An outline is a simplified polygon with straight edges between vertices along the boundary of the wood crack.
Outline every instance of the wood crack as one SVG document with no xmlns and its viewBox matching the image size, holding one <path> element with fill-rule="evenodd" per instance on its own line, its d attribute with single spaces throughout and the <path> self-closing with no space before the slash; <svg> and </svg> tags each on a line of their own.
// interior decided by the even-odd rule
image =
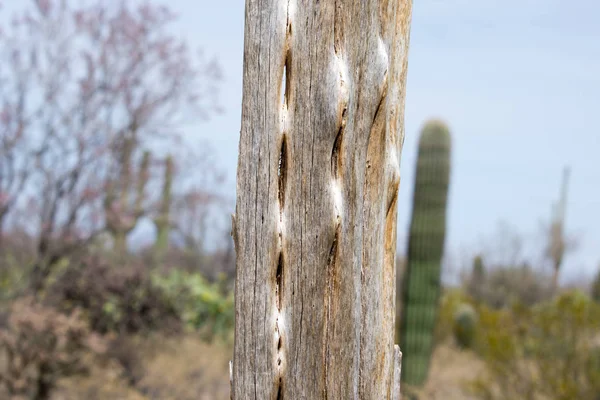
<svg viewBox="0 0 600 400">
<path fill-rule="evenodd" d="M 331 161 L 331 169 L 333 177 L 339 183 L 340 178 L 341 158 L 341 149 L 343 138 L 346 122 L 346 116 L 347 108 L 344 108 L 342 115 L 342 120 L 340 123 L 337 135 L 336 136 L 332 150 Z"/>
<path fill-rule="evenodd" d="M 275 270 L 275 305 L 276 311 L 275 328 L 276 340 L 275 338 L 276 372 L 274 394 L 273 398 L 277 400 L 283 400 L 283 367 L 282 363 L 284 350 L 282 337 L 284 332 L 282 316 L 283 312 L 285 267 L 284 246 L 284 213 L 286 202 L 286 193 L 288 173 L 288 145 L 287 141 L 288 127 L 288 114 L 291 103 L 292 81 L 292 66 L 291 41 L 292 27 L 290 17 L 290 6 L 291 0 L 288 0 L 286 12 L 285 42 L 283 51 L 284 57 L 282 71 L 282 80 L 280 88 L 282 98 L 281 113 L 281 140 L 277 168 L 277 179 L 278 183 L 277 194 L 279 213 L 278 238 L 279 253 L 277 257 L 277 264 Z"/>
<path fill-rule="evenodd" d="M 384 75 L 382 87 L 380 93 L 380 98 L 373 119 L 372 126 L 375 127 L 376 123 L 382 107 L 387 96 L 388 83 L 387 76 L 387 70 Z"/>
<path fill-rule="evenodd" d="M 339 55 L 340 52 L 343 46 L 344 37 L 343 22 L 343 12 L 341 2 L 340 0 L 336 0 L 334 6 L 334 25 L 333 29 L 334 35 L 334 49 L 335 53 Z"/>
<path fill-rule="evenodd" d="M 286 135 L 282 134 L 281 144 L 278 161 L 278 167 L 277 171 L 278 181 L 278 197 L 280 208 L 280 214 L 282 214 L 285 203 L 285 195 L 287 175 L 287 148 Z"/>
</svg>

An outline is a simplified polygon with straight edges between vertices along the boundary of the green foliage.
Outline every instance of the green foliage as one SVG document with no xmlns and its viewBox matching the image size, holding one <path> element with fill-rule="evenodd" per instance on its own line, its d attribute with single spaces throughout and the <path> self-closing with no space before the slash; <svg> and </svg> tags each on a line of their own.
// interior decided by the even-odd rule
<svg viewBox="0 0 600 400">
<path fill-rule="evenodd" d="M 89 257 L 82 263 L 70 268 L 53 284 L 46 302 L 68 312 L 76 308 L 81 309 L 94 330 L 102 333 L 113 332 L 120 334 L 148 333 L 154 331 L 169 333 L 178 333 L 183 325 L 193 330 L 202 333 L 207 340 L 216 335 L 226 336 L 232 333 L 234 314 L 233 293 L 226 289 L 227 283 L 223 278 L 213 283 L 208 282 L 201 274 L 174 269 L 164 275 L 138 264 L 130 264 L 115 268 L 99 257 Z"/>
<path fill-rule="evenodd" d="M 471 348 L 473 346 L 475 339 L 477 318 L 477 314 L 474 308 L 470 304 L 462 303 L 456 312 L 454 318 L 453 332 L 456 343 L 463 349 Z"/>
<path fill-rule="evenodd" d="M 68 316 L 59 313 L 53 309 L 34 303 L 30 298 L 13 303 L 6 327 L 0 330 L 0 362 L 0 395 L 3 389 L 10 399 L 24 399 L 41 400 L 48 399 L 60 378 L 83 373 L 87 370 L 86 354 L 90 352 L 101 353 L 106 350 L 105 345 L 101 338 L 91 333 L 88 327 L 76 311 Z"/>
<path fill-rule="evenodd" d="M 598 341 L 598 333 L 600 329 L 600 307 L 582 292 L 574 291 L 563 294 L 554 300 L 531 307 L 526 307 L 516 302 L 510 309 L 493 310 L 483 305 L 479 312 L 479 339 L 478 348 L 486 366 L 485 370 L 472 384 L 473 391 L 480 399 L 497 400 L 519 399 L 530 400 L 597 400 L 600 389 L 600 365 Z"/>
<path fill-rule="evenodd" d="M 440 344 L 453 337 L 454 323 L 454 319 L 457 311 L 461 305 L 470 302 L 468 295 L 462 290 L 459 288 L 444 288 L 439 303 L 437 319 L 434 337 L 434 344 L 436 345 Z"/>
<path fill-rule="evenodd" d="M 234 321 L 234 304 L 233 293 L 226 294 L 222 288 L 222 282 L 211 284 L 201 274 L 184 272 L 179 270 L 173 270 L 166 276 L 154 275 L 154 284 L 161 288 L 167 297 L 176 307 L 182 319 L 187 326 L 202 333 L 206 339 L 211 339 L 215 336 L 226 336 L 231 333 Z"/>
<path fill-rule="evenodd" d="M 422 130 L 419 145 L 416 175 L 413 198 L 413 207 L 408 248 L 407 265 L 404 279 L 403 304 L 400 333 L 401 347 L 403 351 L 403 368 L 402 379 L 407 385 L 420 386 L 426 381 L 433 346 L 434 332 L 437 316 L 438 300 L 440 291 L 441 265 L 445 239 L 447 198 L 450 172 L 450 134 L 446 125 L 438 121 L 428 121 Z"/>
</svg>

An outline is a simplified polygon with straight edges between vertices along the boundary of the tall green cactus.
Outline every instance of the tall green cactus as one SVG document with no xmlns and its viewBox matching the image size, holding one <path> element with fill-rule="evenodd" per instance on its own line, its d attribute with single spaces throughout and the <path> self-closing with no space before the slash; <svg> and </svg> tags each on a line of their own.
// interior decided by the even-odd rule
<svg viewBox="0 0 600 400">
<path fill-rule="evenodd" d="M 431 120 L 424 125 L 420 136 L 416 174 L 413 198 L 413 207 L 403 292 L 403 310 L 400 325 L 400 337 L 403 356 L 402 381 L 410 386 L 418 387 L 423 385 L 427 378 L 433 345 L 433 335 L 437 314 L 441 275 L 441 263 L 444 247 L 446 228 L 446 214 L 450 169 L 450 154 L 451 142 L 449 130 L 445 124 L 436 120 Z"/>
<path fill-rule="evenodd" d="M 173 164 L 172 157 L 169 155 L 165 162 L 164 179 L 160 205 L 159 206 L 159 212 L 154 221 L 157 231 L 157 236 L 154 248 L 157 261 L 163 261 L 169 245 L 170 221 L 170 211 L 172 199 Z"/>
</svg>

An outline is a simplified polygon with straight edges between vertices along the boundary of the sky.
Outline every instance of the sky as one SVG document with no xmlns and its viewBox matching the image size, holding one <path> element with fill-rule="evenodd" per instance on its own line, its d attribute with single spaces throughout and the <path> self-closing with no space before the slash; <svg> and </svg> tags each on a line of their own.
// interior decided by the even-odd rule
<svg viewBox="0 0 600 400">
<path fill-rule="evenodd" d="M 552 203 L 558 200 L 562 170 L 566 165 L 571 168 L 565 229 L 579 241 L 577 249 L 565 259 L 563 281 L 576 280 L 595 272 L 600 262 L 600 129 L 600 24 L 600 3 L 596 0 L 421 0 L 414 2 L 410 46 L 406 106 L 406 137 L 401 160 L 402 177 L 399 202 L 399 253 L 405 253 L 410 218 L 415 161 L 419 129 L 428 118 L 437 117 L 446 121 L 453 134 L 451 183 L 449 195 L 446 254 L 457 260 L 476 251 L 499 246 L 501 223 L 522 235 L 526 245 L 539 237 L 541 221 L 549 221 Z M 226 173 L 232 199 L 235 195 L 235 174 L 241 117 L 244 13 L 244 0 L 199 1 L 170 0 L 168 4 L 180 17 L 176 28 L 193 46 L 202 47 L 205 54 L 219 58 L 224 74 L 220 97 L 225 113 L 210 120 L 187 128 L 188 134 L 209 141 Z"/>
<path fill-rule="evenodd" d="M 453 135 L 452 164 L 446 243 L 446 254 L 451 263 L 466 264 L 474 252 L 489 249 L 500 250 L 508 240 L 500 227 L 505 226 L 521 234 L 527 246 L 540 237 L 540 222 L 549 220 L 552 204 L 558 199 L 563 166 L 571 168 L 565 229 L 579 241 L 577 251 L 568 255 L 563 266 L 563 282 L 591 275 L 600 267 L 600 116 L 598 109 L 600 101 L 600 1 L 593 0 L 414 0 L 409 59 L 406 106 L 406 137 L 402 153 L 398 221 L 399 253 L 405 253 L 412 203 L 412 188 L 419 129 L 428 118 L 437 117 L 446 121 Z M 189 140 L 210 145 L 227 178 L 223 192 L 230 194 L 233 213 L 238 146 L 241 118 L 244 16 L 244 0 L 168 0 L 167 5 L 180 16 L 173 29 L 193 47 L 202 49 L 205 56 L 218 58 L 223 70 L 224 80 L 220 89 L 220 102 L 225 112 L 206 122 L 200 122 L 184 127 Z M 4 0 L 5 6 L 17 5 L 16 0 Z"/>
</svg>

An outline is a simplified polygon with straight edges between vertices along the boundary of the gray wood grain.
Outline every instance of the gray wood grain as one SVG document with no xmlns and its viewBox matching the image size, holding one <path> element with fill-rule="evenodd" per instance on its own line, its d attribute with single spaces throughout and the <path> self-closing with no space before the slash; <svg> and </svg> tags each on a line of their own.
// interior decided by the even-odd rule
<svg viewBox="0 0 600 400">
<path fill-rule="evenodd" d="M 237 254 L 236 289 L 236 316 L 232 393 L 234 399 L 390 399 L 394 398 L 394 348 L 396 220 L 400 157 L 404 135 L 404 100 L 412 0 L 246 0 L 242 119 L 237 180 L 236 213 L 231 225 Z"/>
</svg>

